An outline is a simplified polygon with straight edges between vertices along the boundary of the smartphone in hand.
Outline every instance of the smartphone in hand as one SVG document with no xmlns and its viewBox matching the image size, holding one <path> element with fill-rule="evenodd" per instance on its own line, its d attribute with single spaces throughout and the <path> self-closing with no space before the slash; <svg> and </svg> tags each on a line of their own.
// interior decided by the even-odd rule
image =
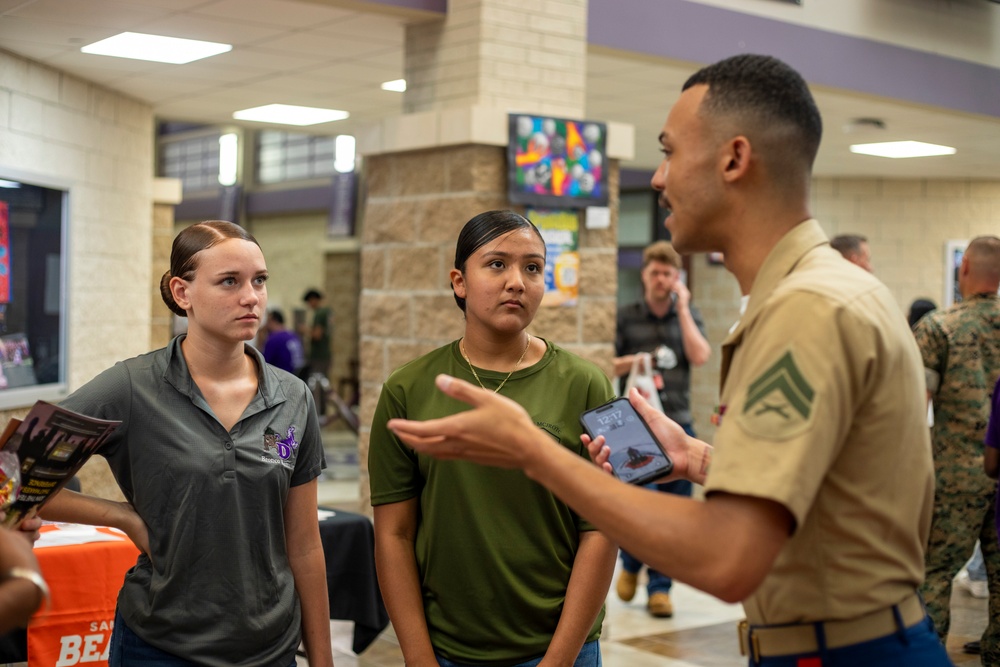
<svg viewBox="0 0 1000 667">
<path fill-rule="evenodd" d="M 606 404 L 585 412 L 580 417 L 583 428 L 592 439 L 603 435 L 610 450 L 609 462 L 615 475 L 624 482 L 641 485 L 668 475 L 673 470 L 673 463 L 655 438 L 645 422 L 626 398 L 618 398 Z"/>
</svg>

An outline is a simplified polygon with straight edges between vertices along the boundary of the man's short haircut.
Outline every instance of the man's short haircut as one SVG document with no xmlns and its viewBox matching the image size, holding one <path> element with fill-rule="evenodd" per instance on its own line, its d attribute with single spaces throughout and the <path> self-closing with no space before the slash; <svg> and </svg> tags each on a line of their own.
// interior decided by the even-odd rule
<svg viewBox="0 0 1000 667">
<path fill-rule="evenodd" d="M 970 241 L 964 253 L 964 257 L 968 257 L 970 270 L 972 274 L 981 279 L 993 281 L 1000 281 L 1000 238 L 989 235 L 976 237 Z"/>
<path fill-rule="evenodd" d="M 310 289 L 306 291 L 302 299 L 305 303 L 313 299 L 322 299 L 322 294 L 318 290 L 314 289 Z"/>
<path fill-rule="evenodd" d="M 681 257 L 669 242 L 665 241 L 658 241 L 644 248 L 642 268 L 645 268 L 650 262 L 654 261 L 670 265 L 679 270 L 683 267 Z"/>
<path fill-rule="evenodd" d="M 869 242 L 866 237 L 858 234 L 843 234 L 833 237 L 830 241 L 830 245 L 846 258 L 851 255 L 854 255 L 861 252 L 861 244 Z"/>
<path fill-rule="evenodd" d="M 783 62 L 771 56 L 744 54 L 725 59 L 698 71 L 685 82 L 683 90 L 703 83 L 709 89 L 700 106 L 700 112 L 713 116 L 726 116 L 738 119 L 740 123 L 739 132 L 747 134 L 753 145 L 755 138 L 773 136 L 775 145 L 772 152 L 785 151 L 810 173 L 822 136 L 822 119 L 814 99 L 806 83 L 799 73 Z M 780 178 L 785 174 L 777 173 L 775 177 Z"/>
<path fill-rule="evenodd" d="M 268 315 L 269 319 L 275 322 L 275 323 L 285 325 L 285 318 L 282 311 L 278 309 L 271 309 Z"/>
</svg>

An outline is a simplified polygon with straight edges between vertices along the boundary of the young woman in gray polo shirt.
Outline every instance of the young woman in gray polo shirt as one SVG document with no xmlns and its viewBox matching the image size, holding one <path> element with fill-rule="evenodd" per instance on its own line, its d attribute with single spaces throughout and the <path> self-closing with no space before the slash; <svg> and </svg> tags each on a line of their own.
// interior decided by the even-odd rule
<svg viewBox="0 0 1000 667">
<path fill-rule="evenodd" d="M 284 667 L 294 665 L 301 634 L 311 665 L 333 666 L 323 551 L 318 534 L 316 480 L 324 464 L 315 408 L 305 384 L 292 375 L 265 364 L 259 352 L 244 343 L 254 337 L 267 304 L 267 270 L 262 252 L 252 235 L 230 222 L 208 221 L 187 228 L 174 239 L 170 268 L 161 281 L 161 295 L 171 310 L 189 319 L 188 331 L 165 348 L 118 363 L 70 395 L 62 404 L 81 413 L 124 422 L 98 452 L 106 458 L 127 501 L 122 504 L 63 490 L 45 507 L 44 518 L 117 527 L 129 535 L 142 552 L 120 590 L 109 665 L 190 665 Z"/>
</svg>

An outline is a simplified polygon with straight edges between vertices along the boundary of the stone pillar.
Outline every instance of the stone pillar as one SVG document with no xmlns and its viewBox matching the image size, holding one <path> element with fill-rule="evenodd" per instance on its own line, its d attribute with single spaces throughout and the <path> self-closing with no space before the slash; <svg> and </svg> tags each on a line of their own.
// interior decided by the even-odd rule
<svg viewBox="0 0 1000 667">
<path fill-rule="evenodd" d="M 151 349 L 158 349 L 167 345 L 172 337 L 172 314 L 164 303 L 160 295 L 160 278 L 169 268 L 170 255 L 174 236 L 175 206 L 182 201 L 182 189 L 180 180 L 171 178 L 155 178 L 154 183 L 152 222 L 151 293 L 151 322 L 150 343 Z"/>
<path fill-rule="evenodd" d="M 462 335 L 465 323 L 452 295 L 448 278 L 460 229 L 469 219 L 486 210 L 512 209 L 524 214 L 524 208 L 508 202 L 506 153 L 509 111 L 583 118 L 587 1 L 583 0 L 548 0 L 540 4 L 523 0 L 453 0 L 444 22 L 408 26 L 406 47 L 408 88 L 404 116 L 385 120 L 358 135 L 358 150 L 364 157 L 365 197 L 362 233 L 360 329 L 361 431 L 359 441 L 361 508 L 369 508 L 367 456 L 371 421 L 384 379 L 395 368 Z M 586 230 L 583 211 L 579 211 L 580 290 L 577 306 L 540 308 L 529 330 L 601 365 L 610 375 L 615 323 L 617 268 L 618 159 L 632 158 L 634 139 L 631 126 L 609 123 L 607 144 L 611 224 L 608 229 Z"/>
</svg>

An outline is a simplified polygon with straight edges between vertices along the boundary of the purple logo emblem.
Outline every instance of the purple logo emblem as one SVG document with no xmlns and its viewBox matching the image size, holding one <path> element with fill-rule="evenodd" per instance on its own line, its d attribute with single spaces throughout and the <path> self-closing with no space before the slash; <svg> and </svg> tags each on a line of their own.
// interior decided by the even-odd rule
<svg viewBox="0 0 1000 667">
<path fill-rule="evenodd" d="M 288 460 L 297 449 L 300 444 L 295 440 L 294 435 L 296 429 L 294 425 L 290 425 L 287 430 L 285 438 L 279 440 L 278 434 L 268 429 L 264 437 L 264 446 L 265 452 L 273 448 L 280 459 Z"/>
</svg>

